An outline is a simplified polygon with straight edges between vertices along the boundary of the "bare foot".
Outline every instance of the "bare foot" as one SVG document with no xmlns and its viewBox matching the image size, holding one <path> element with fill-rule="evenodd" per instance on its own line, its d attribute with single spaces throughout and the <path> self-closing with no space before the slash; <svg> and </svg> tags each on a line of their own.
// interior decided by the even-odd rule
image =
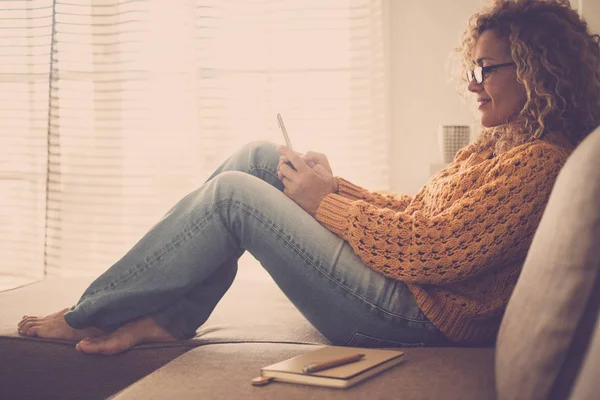
<svg viewBox="0 0 600 400">
<path fill-rule="evenodd" d="M 98 337 L 87 338 L 79 342 L 75 347 L 84 353 L 95 354 L 114 355 L 122 352 L 136 345 L 149 342 L 171 342 L 177 340 L 169 334 L 158 325 L 152 317 L 147 316 L 129 322 L 124 324 L 115 331 L 109 334 Z"/>
<path fill-rule="evenodd" d="M 87 337 L 99 336 L 106 333 L 98 328 L 74 329 L 69 326 L 64 319 L 64 314 L 70 309 L 66 308 L 53 314 L 43 317 L 24 316 L 18 325 L 19 334 L 24 336 L 48 338 L 53 339 L 80 340 Z"/>
</svg>

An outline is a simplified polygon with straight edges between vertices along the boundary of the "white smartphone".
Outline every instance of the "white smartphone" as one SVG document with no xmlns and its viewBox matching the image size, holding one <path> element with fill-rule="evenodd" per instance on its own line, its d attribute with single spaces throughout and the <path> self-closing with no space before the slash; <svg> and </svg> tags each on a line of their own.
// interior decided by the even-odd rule
<svg viewBox="0 0 600 400">
<path fill-rule="evenodd" d="M 278 113 L 277 116 L 278 123 L 281 130 L 283 134 L 287 147 L 288 147 L 293 150 L 293 148 L 283 121 L 281 114 Z"/>
</svg>

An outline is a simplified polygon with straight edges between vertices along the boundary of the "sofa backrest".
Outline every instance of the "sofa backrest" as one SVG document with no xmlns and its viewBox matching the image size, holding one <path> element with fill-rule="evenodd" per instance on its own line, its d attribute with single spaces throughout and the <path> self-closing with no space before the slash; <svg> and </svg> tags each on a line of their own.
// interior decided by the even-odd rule
<svg viewBox="0 0 600 400">
<path fill-rule="evenodd" d="M 582 363 L 597 318 L 600 291 L 600 126 L 584 140 L 570 156 L 558 177 L 503 319 L 498 337 L 496 352 L 496 387 L 499 400 L 518 399 L 564 399 L 568 397 Z"/>
<path fill-rule="evenodd" d="M 577 379 L 576 384 L 569 399 L 572 400 L 596 400 L 600 391 L 600 381 L 598 378 L 598 373 L 600 370 L 600 319 L 598 319 L 592 340 L 586 354 L 584 362 Z"/>
</svg>

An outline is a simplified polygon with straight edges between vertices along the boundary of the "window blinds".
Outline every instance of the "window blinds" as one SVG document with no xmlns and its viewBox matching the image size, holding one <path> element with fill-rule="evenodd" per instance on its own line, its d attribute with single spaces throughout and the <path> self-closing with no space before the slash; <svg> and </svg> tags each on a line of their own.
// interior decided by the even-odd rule
<svg viewBox="0 0 600 400">
<path fill-rule="evenodd" d="M 23 284 L 43 276 L 44 270 L 44 256 L 47 161 L 50 55 L 52 32 L 52 1 L 0 1 L 0 290 Z"/>
<path fill-rule="evenodd" d="M 327 153 L 335 174 L 371 188 L 388 188 L 388 112 L 381 0 L 208 0 L 167 2 L 162 0 L 2 1 L 0 40 L 1 149 L 0 172 L 1 204 L 0 219 L 0 277 L 39 278 L 44 275 L 97 276 L 125 253 L 180 197 L 200 186 L 218 164 L 244 143 L 255 140 L 283 142 L 275 116 L 282 113 L 294 147 L 301 151 L 313 150 Z"/>
</svg>

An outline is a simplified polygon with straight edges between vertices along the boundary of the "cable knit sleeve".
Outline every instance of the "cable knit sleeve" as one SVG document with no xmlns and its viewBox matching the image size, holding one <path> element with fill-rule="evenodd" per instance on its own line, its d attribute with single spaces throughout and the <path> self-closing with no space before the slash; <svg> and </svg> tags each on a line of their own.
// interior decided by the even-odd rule
<svg viewBox="0 0 600 400">
<path fill-rule="evenodd" d="M 566 158 L 566 154 L 556 147 L 537 145 L 500 156 L 482 173 L 465 179 L 465 173 L 457 174 L 456 181 L 450 182 L 441 189 L 441 197 L 454 196 L 455 200 L 443 209 L 426 214 L 421 209 L 409 214 L 382 207 L 360 200 L 354 200 L 335 194 L 328 195 L 321 203 L 315 217 L 325 226 L 348 242 L 360 258 L 373 269 L 385 275 L 408 283 L 425 284 L 445 284 L 458 282 L 486 272 L 511 260 L 515 247 L 528 246 L 538 224 L 557 175 Z"/>
<path fill-rule="evenodd" d="M 336 177 L 338 184 L 338 194 L 350 200 L 362 200 L 378 207 L 388 208 L 397 211 L 404 211 L 413 199 L 409 195 L 383 194 L 369 191 L 346 180 L 340 177 Z"/>
</svg>

